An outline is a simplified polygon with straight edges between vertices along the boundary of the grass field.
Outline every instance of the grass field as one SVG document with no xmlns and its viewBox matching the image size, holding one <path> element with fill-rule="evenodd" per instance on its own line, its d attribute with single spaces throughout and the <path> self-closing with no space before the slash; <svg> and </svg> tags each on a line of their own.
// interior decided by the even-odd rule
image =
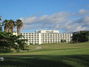
<svg viewBox="0 0 89 67">
<path fill-rule="evenodd" d="M 26 51 L 18 53 L 0 53 L 0 57 L 4 57 L 5 59 L 4 61 L 0 61 L 0 67 L 89 67 L 89 42 L 85 42 L 87 43 L 83 43 L 69 44 L 64 43 L 56 44 L 52 44 L 36 45 L 30 45 L 29 47 L 29 51 Z"/>
</svg>

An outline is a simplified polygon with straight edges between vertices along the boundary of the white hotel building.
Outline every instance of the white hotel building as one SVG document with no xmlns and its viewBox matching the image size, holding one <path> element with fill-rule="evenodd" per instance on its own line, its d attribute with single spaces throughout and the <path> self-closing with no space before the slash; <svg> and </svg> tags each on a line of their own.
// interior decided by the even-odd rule
<svg viewBox="0 0 89 67">
<path fill-rule="evenodd" d="M 67 42 L 67 43 L 71 41 L 72 33 L 59 33 L 59 31 L 55 30 L 42 30 L 32 33 L 21 33 L 24 37 L 21 39 L 27 39 L 28 40 L 27 43 L 28 45 L 33 44 L 38 44 L 51 43 L 59 43 L 63 41 Z"/>
</svg>

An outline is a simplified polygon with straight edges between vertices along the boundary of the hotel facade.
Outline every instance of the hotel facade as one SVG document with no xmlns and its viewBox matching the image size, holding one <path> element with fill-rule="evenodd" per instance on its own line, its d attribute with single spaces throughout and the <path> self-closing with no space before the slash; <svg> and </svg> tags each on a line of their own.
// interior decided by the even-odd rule
<svg viewBox="0 0 89 67">
<path fill-rule="evenodd" d="M 39 30 L 41 31 L 37 31 L 33 33 L 21 33 L 22 37 L 23 35 L 22 39 L 27 39 L 27 42 L 26 42 L 28 45 L 33 44 L 33 45 L 38 44 L 51 43 L 58 43 L 65 42 L 69 43 L 70 42 L 72 38 L 70 37 L 72 37 L 72 33 L 60 33 L 59 31 L 55 30 Z M 14 34 L 16 35 L 15 32 Z"/>
</svg>

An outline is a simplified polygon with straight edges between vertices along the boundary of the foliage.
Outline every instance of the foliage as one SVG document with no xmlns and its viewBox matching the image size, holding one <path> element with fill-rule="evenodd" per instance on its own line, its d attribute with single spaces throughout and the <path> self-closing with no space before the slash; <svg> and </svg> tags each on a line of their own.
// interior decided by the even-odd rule
<svg viewBox="0 0 89 67">
<path fill-rule="evenodd" d="M 1 51 L 3 49 L 7 50 L 5 49 L 10 50 L 12 49 L 19 50 L 21 49 L 22 51 L 25 47 L 26 43 L 24 42 L 27 40 L 21 39 L 22 36 L 21 35 L 17 36 L 10 33 L 4 32 L 0 32 L 0 47 Z"/>
<path fill-rule="evenodd" d="M 2 22 L 1 29 L 3 25 L 4 29 L 4 32 L 0 31 L 0 51 L 5 50 L 3 51 L 7 51 L 12 49 L 19 50 L 17 51 L 25 49 L 26 44 L 26 40 L 25 39 L 21 39 L 22 36 L 19 34 L 19 32 L 20 34 L 20 30 L 23 25 L 23 24 L 22 20 L 19 19 L 15 21 L 13 20 L 5 20 Z M 17 29 L 17 32 L 18 36 L 14 35 L 13 36 L 13 32 L 16 25 Z M 1 19 L 0 18 L 0 20 L 1 20 Z"/>
<path fill-rule="evenodd" d="M 84 42 L 89 41 L 89 31 L 82 31 L 78 32 L 74 32 L 72 37 L 72 41 L 75 42 Z"/>
<path fill-rule="evenodd" d="M 2 23 L 0 22 L 0 31 L 2 31 Z M 2 20 L 0 16 L 0 21 Z"/>
<path fill-rule="evenodd" d="M 19 20 L 16 20 L 17 32 L 17 34 L 20 34 L 20 29 L 22 28 L 23 24 L 22 20 L 18 19 Z"/>
<path fill-rule="evenodd" d="M 1 17 L 0 15 L 0 20 L 2 20 Z"/>
<path fill-rule="evenodd" d="M 61 41 L 62 43 L 67 41 L 62 39 Z"/>
<path fill-rule="evenodd" d="M 20 34 L 20 31 L 23 25 L 23 24 L 22 20 L 19 19 L 15 21 L 13 20 L 4 20 L 2 24 L 3 24 L 4 28 L 5 33 L 6 32 L 13 33 L 14 28 L 17 27 L 17 34 Z"/>
<path fill-rule="evenodd" d="M 3 23 L 4 27 L 4 31 L 7 32 L 13 33 L 13 29 L 15 26 L 15 22 L 12 20 L 4 20 Z"/>
</svg>

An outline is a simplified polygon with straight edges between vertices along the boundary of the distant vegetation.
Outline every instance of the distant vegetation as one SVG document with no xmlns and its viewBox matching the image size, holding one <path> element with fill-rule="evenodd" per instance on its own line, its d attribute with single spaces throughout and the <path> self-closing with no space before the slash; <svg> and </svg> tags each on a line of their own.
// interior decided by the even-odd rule
<svg viewBox="0 0 89 67">
<path fill-rule="evenodd" d="M 75 42 L 85 42 L 89 41 L 89 31 L 81 31 L 77 32 L 74 32 L 72 37 L 72 41 Z"/>
</svg>

